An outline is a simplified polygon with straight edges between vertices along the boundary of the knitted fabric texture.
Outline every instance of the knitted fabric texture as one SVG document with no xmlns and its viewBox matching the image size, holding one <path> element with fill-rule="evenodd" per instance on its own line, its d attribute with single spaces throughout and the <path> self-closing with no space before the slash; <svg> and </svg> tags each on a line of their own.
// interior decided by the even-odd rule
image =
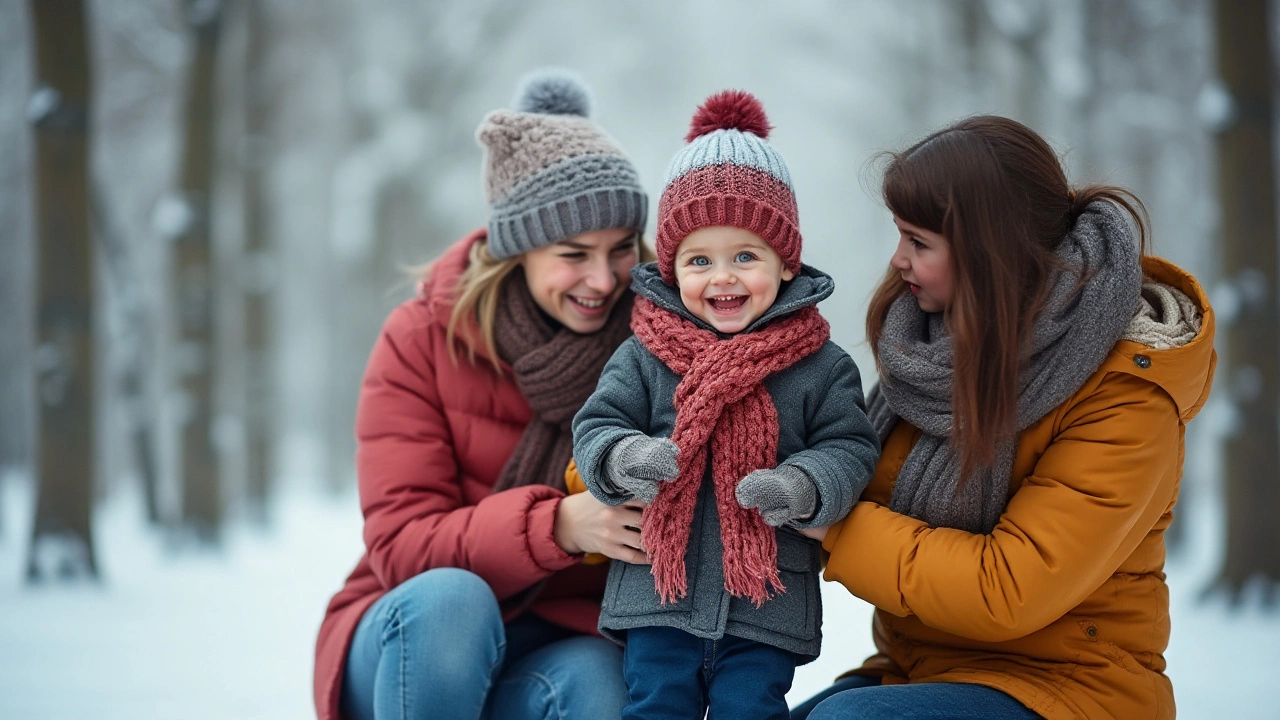
<svg viewBox="0 0 1280 720">
<path fill-rule="evenodd" d="M 1199 334 L 1202 324 L 1202 318 L 1196 303 L 1178 289 L 1149 279 L 1144 279 L 1139 309 L 1124 332 L 1122 339 L 1137 342 L 1145 346 L 1160 350 L 1181 347 L 1187 344 Z"/>
<path fill-rule="evenodd" d="M 684 559 L 696 504 L 708 459 L 721 526 L 725 590 L 761 606 L 770 596 L 770 590 L 784 592 L 777 566 L 776 532 L 757 511 L 741 507 L 735 497 L 736 486 L 749 472 L 776 466 L 779 429 L 777 411 L 762 381 L 819 350 L 831 335 L 829 326 L 814 307 L 807 307 L 752 332 L 723 339 L 645 298 L 637 298 L 631 324 L 637 338 L 652 354 L 682 378 L 674 394 L 676 420 L 671 440 L 677 445 L 679 476 L 660 485 L 656 499 L 643 511 L 642 543 L 650 555 L 656 590 L 663 605 L 687 595 L 688 581 Z"/>
<path fill-rule="evenodd" d="M 947 333 L 941 313 L 925 313 L 913 297 L 904 293 L 889 307 L 876 351 L 882 381 L 868 394 L 868 416 L 883 442 L 900 417 L 923 431 L 901 467 L 890 501 L 890 508 L 938 527 L 955 528 L 980 535 L 992 532 L 1006 506 L 1017 437 L 1006 438 L 997 445 L 994 464 L 959 482 L 960 457 L 951 440 L 952 424 L 953 341 Z M 1016 432 L 1028 428 L 1070 398 L 1101 365 L 1136 313 L 1142 280 L 1137 243 L 1123 214 L 1108 202 L 1094 202 L 1083 212 L 1055 252 L 1065 269 L 1053 279 L 1048 298 L 1035 320 L 1029 343 L 1029 357 L 1018 377 Z M 1081 277 L 1090 278 L 1081 290 Z"/>
<path fill-rule="evenodd" d="M 681 241 L 698 228 L 727 225 L 747 230 L 764 239 L 782 257 L 785 268 L 799 272 L 802 240 L 799 229 L 798 212 L 790 174 L 780 154 L 767 141 L 770 129 L 763 107 L 755 97 L 742 91 L 724 91 L 709 98 L 698 110 L 693 119 L 686 146 L 677 153 L 669 165 L 659 203 L 656 246 L 661 274 L 668 283 L 674 283 L 674 256 Z"/>
<path fill-rule="evenodd" d="M 477 129 L 477 139 L 485 151 L 485 189 L 491 207 L 488 246 L 495 259 L 511 257 L 588 232 L 614 228 L 644 230 L 649 204 L 635 167 L 618 144 L 588 118 L 590 106 L 588 90 L 574 75 L 549 69 L 525 78 L 511 109 L 491 112 Z"/>
<path fill-rule="evenodd" d="M 631 334 L 628 321 L 634 296 L 630 289 L 617 301 L 605 326 L 595 333 L 584 335 L 550 324 L 531 295 L 522 269 L 516 269 L 504 286 L 495 319 L 495 340 L 500 357 L 511 366 L 516 383 L 534 414 L 494 485 L 495 492 L 522 485 L 541 484 L 565 490 L 564 474 L 572 453 L 571 420 L 594 390 L 605 364 L 620 344 Z"/>
<path fill-rule="evenodd" d="M 679 449 L 669 438 L 653 438 L 641 433 L 620 439 L 606 455 L 601 482 L 610 485 L 611 492 L 626 492 L 647 504 L 652 502 L 656 496 L 661 483 L 675 478 L 680 473 L 676 459 Z"/>
<path fill-rule="evenodd" d="M 758 509 L 768 525 L 779 527 L 790 521 L 807 518 L 813 514 L 817 503 L 817 489 L 814 483 L 804 471 L 794 466 L 784 464 L 772 469 L 764 469 L 751 472 L 736 487 L 736 499 L 744 506 Z"/>
</svg>

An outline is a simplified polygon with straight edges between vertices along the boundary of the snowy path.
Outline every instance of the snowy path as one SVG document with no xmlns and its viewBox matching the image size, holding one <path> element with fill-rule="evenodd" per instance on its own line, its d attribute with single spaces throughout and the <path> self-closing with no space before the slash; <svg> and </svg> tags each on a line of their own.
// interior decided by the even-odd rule
<svg viewBox="0 0 1280 720">
<path fill-rule="evenodd" d="M 313 717 L 310 693 L 312 642 L 325 604 L 351 567 L 359 550 L 360 519 L 355 498 L 294 497 L 280 507 L 277 526 L 269 532 L 239 527 L 231 530 L 223 553 L 165 553 L 158 538 L 141 529 L 137 503 L 116 498 L 98 511 L 99 560 L 108 580 L 101 586 L 26 588 L 20 582 L 31 498 L 24 484 L 0 481 L 0 717 L 5 720 L 288 719 Z M 1220 604 L 1198 605 L 1194 596 L 1205 575 L 1203 559 L 1187 558 L 1169 568 L 1175 636 L 1167 656 L 1182 718 L 1280 718 L 1280 617 L 1248 609 L 1230 615 Z M 835 586 L 826 586 L 826 644 L 823 658 L 799 672 L 791 698 L 800 700 L 870 653 L 869 608 Z"/>
</svg>

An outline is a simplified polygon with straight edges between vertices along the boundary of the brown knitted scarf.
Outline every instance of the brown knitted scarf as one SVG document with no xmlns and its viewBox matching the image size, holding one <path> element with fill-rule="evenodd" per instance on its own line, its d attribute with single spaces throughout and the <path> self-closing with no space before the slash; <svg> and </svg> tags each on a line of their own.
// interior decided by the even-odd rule
<svg viewBox="0 0 1280 720">
<path fill-rule="evenodd" d="M 551 321 L 538 307 L 529 290 L 523 270 L 518 268 L 505 283 L 497 309 L 495 324 L 495 340 L 500 357 L 512 367 L 515 381 L 533 412 L 533 416 L 494 486 L 494 492 L 525 485 L 540 484 L 565 490 L 564 474 L 572 453 L 571 420 L 596 387 L 604 366 L 615 350 L 631 333 L 628 324 L 634 295 L 628 289 L 614 307 L 606 324 L 600 331 L 587 335 L 578 334 Z"/>
<path fill-rule="evenodd" d="M 678 478 L 662 483 L 655 501 L 643 512 L 642 542 L 650 557 L 657 591 L 663 603 L 672 602 L 687 594 L 685 555 L 697 499 L 709 457 L 721 532 L 725 589 L 760 606 L 769 598 L 768 585 L 776 592 L 785 592 L 777 568 L 776 533 L 756 510 L 743 508 L 734 496 L 738 482 L 751 471 L 776 467 L 779 430 L 776 408 L 762 381 L 819 350 L 830 336 L 830 327 L 814 306 L 806 307 L 755 330 L 725 339 L 641 297 L 636 302 L 631 325 L 638 339 L 663 363 L 682 378 L 674 394 L 676 421 L 671 438 L 678 448 Z"/>
</svg>

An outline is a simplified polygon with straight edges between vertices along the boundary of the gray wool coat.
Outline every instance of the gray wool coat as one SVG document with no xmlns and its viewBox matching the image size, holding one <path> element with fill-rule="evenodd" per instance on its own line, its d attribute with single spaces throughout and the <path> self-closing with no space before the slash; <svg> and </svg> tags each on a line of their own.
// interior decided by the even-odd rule
<svg viewBox="0 0 1280 720">
<path fill-rule="evenodd" d="M 777 529 L 778 564 L 785 591 L 757 608 L 747 599 L 732 597 L 724 588 L 720 526 L 709 466 L 698 495 L 685 561 L 688 574 L 688 594 L 682 599 L 664 606 L 659 600 L 649 566 L 611 562 L 599 625 L 602 634 L 622 644 L 629 627 L 671 626 L 713 640 L 728 635 L 770 644 L 797 654 L 800 663 L 816 658 L 821 646 L 820 545 L 789 527 Z M 844 518 L 870 480 L 879 454 L 879 438 L 866 417 L 859 371 L 849 355 L 830 340 L 816 352 L 764 381 L 777 410 L 779 426 L 778 461 L 802 469 L 816 484 L 819 505 L 813 518 L 798 527 L 819 527 Z M 675 426 L 674 392 L 681 378 L 633 337 L 624 342 L 607 363 L 597 389 L 573 420 L 574 452 L 583 481 L 596 497 L 613 506 L 632 499 L 630 495 L 614 493 L 600 483 L 605 455 L 620 438 L 637 434 L 670 438 Z M 831 277 L 805 265 L 795 279 L 783 284 L 771 309 L 742 332 L 750 332 L 775 319 L 828 298 L 835 286 Z M 633 289 L 640 295 L 710 331 L 714 329 L 685 310 L 677 288 L 665 284 L 653 262 L 633 269 Z"/>
</svg>

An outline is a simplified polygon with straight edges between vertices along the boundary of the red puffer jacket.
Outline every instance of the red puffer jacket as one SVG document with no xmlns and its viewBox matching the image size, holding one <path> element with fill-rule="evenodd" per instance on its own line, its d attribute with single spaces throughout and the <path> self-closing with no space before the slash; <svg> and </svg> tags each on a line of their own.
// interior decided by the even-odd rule
<svg viewBox="0 0 1280 720">
<path fill-rule="evenodd" d="M 530 601 L 523 591 L 546 579 L 528 609 L 547 620 L 584 633 L 596 633 L 606 566 L 589 567 L 562 551 L 553 539 L 553 523 L 562 492 L 538 484 L 492 493 L 492 487 L 530 419 L 531 411 L 509 374 L 498 376 L 479 342 L 475 364 L 460 351 L 456 365 L 449 354 L 445 338 L 454 287 L 467 264 L 471 246 L 486 235 L 481 229 L 454 245 L 436 263 L 419 297 L 400 305 L 387 319 L 366 368 L 356 420 L 358 485 L 364 518 L 365 554 L 328 607 L 317 641 L 313 697 L 320 720 L 338 720 L 342 671 L 354 630 L 366 610 L 385 592 L 429 569 L 455 566 L 472 571 L 488 581 L 508 617 Z M 474 338 L 474 326 L 461 335 Z"/>
</svg>

